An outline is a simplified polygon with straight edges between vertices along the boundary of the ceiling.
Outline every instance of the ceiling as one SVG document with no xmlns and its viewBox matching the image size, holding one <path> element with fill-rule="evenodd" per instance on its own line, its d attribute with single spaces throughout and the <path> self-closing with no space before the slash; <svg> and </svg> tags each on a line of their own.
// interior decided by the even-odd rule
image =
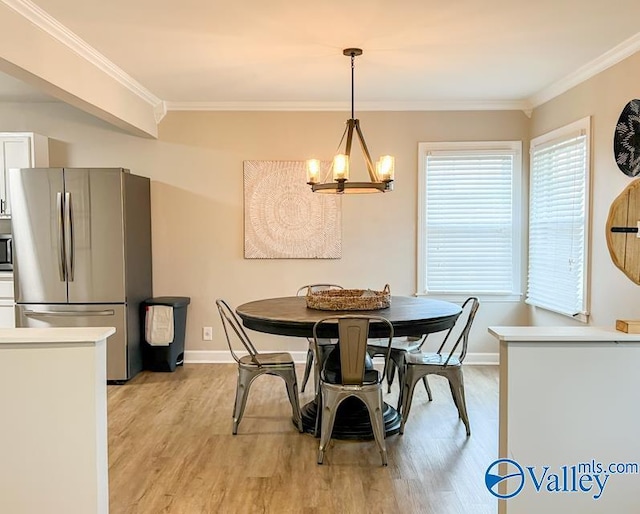
<svg viewBox="0 0 640 514">
<path fill-rule="evenodd" d="M 296 0 L 180 0 L 36 0 L 34 4 L 105 57 L 141 86 L 172 108 L 259 108 L 264 107 L 329 109 L 348 106 L 350 99 L 350 60 L 341 54 L 344 47 L 361 47 L 365 53 L 356 59 L 356 109 L 416 109 L 499 103 L 536 104 L 549 92 L 576 83 L 621 48 L 629 54 L 639 50 L 640 1 L 636 0 L 461 0 L 446 2 L 439 0 Z M 0 101 L 43 100 L 49 97 L 6 76 L 0 83 Z"/>
</svg>

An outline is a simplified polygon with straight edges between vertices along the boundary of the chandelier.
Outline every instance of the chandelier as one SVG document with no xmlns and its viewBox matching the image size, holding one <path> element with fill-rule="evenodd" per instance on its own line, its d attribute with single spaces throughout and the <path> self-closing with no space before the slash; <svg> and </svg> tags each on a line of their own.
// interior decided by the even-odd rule
<svg viewBox="0 0 640 514">
<path fill-rule="evenodd" d="M 348 48 L 343 50 L 343 55 L 351 57 L 351 118 L 346 122 L 346 126 L 338 147 L 339 152 L 345 141 L 344 153 L 337 153 L 334 158 L 331 167 L 320 183 L 321 166 L 320 159 L 311 159 L 307 161 L 307 181 L 313 192 L 341 194 L 346 193 L 368 193 L 387 192 L 393 190 L 394 169 L 394 157 L 387 155 L 382 156 L 374 165 L 360 127 L 359 120 L 354 117 L 354 65 L 355 57 L 360 55 L 364 52 L 358 48 Z M 364 158 L 370 181 L 366 182 L 349 181 L 352 142 L 354 131 L 357 135 Z M 333 181 L 328 181 L 330 174 Z"/>
</svg>

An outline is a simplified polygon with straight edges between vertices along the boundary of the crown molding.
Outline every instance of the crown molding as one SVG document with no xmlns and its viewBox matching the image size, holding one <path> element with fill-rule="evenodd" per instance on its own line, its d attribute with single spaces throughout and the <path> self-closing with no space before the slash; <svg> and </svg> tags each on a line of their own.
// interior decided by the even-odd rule
<svg viewBox="0 0 640 514">
<path fill-rule="evenodd" d="M 155 104 L 153 109 L 154 113 L 154 116 L 156 123 L 160 123 L 161 120 L 166 116 L 167 112 L 167 106 L 166 102 L 162 101 L 158 102 L 160 103 Z"/>
<path fill-rule="evenodd" d="M 410 102 L 393 101 L 389 102 L 358 102 L 358 111 L 477 111 L 500 110 L 520 110 L 526 113 L 531 111 L 531 104 L 527 101 L 424 101 Z M 346 102 L 166 102 L 166 111 L 350 111 L 350 104 Z"/>
<path fill-rule="evenodd" d="M 6 5 L 84 59 L 92 64 L 136 95 L 154 107 L 154 112 L 161 112 L 164 107 L 158 108 L 162 101 L 129 75 L 42 9 L 29 0 L 0 0 Z"/>
<path fill-rule="evenodd" d="M 531 96 L 528 101 L 532 107 L 537 107 L 558 96 L 603 71 L 627 58 L 640 50 L 640 32 L 624 41 L 615 47 L 563 78 Z"/>
</svg>

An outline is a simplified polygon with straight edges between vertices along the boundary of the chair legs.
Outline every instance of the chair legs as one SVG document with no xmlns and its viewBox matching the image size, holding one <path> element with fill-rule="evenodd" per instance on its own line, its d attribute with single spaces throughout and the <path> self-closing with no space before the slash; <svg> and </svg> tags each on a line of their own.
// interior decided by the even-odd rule
<svg viewBox="0 0 640 514">
<path fill-rule="evenodd" d="M 245 410 L 250 387 L 254 379 L 263 374 L 269 374 L 281 377 L 285 382 L 289 400 L 292 408 L 292 417 L 299 431 L 303 433 L 302 419 L 297 387 L 297 377 L 293 368 L 269 369 L 252 369 L 239 367 L 235 402 L 233 413 L 233 419 L 232 434 L 236 435 Z"/>
<path fill-rule="evenodd" d="M 239 367 L 238 371 L 238 375 L 235 404 L 234 405 L 232 434 L 237 435 L 238 426 L 243 416 L 247 400 L 249 390 L 252 380 L 256 376 L 254 372 Z"/>
<path fill-rule="evenodd" d="M 462 369 L 460 368 L 454 368 L 455 372 L 447 374 L 452 395 L 455 404 L 458 410 L 459 417 L 463 422 L 466 428 L 466 435 L 470 437 L 470 425 L 467 412 Z"/>
<path fill-rule="evenodd" d="M 324 400 L 321 403 L 322 407 L 321 416 L 321 421 L 320 440 L 317 463 L 322 465 L 324 458 L 324 453 L 329 442 L 330 441 L 338 405 L 336 394 L 328 395 L 323 389 L 321 393 Z"/>
<path fill-rule="evenodd" d="M 292 410 L 293 419 L 298 428 L 299 432 L 303 432 L 302 418 L 297 387 L 297 380 L 294 369 L 290 370 L 290 371 L 279 374 L 285 381 L 288 395 Z"/>
<path fill-rule="evenodd" d="M 397 412 L 402 412 L 402 407 L 403 405 L 405 392 L 403 384 L 404 384 L 404 375 L 406 372 L 406 364 L 404 363 L 401 365 L 397 365 L 398 370 L 399 384 L 399 392 L 397 408 Z M 422 379 L 429 401 L 433 401 L 431 390 L 427 379 L 427 375 L 423 375 Z"/>
<path fill-rule="evenodd" d="M 462 367 L 450 367 L 444 372 L 440 371 L 432 374 L 437 374 L 443 376 L 448 380 L 454 403 L 458 411 L 459 417 L 463 422 L 465 426 L 467 436 L 471 436 L 469 419 L 467 414 Z M 429 386 L 425 379 L 433 372 L 418 368 L 420 366 L 408 366 L 405 375 L 402 397 L 402 417 L 400 429 L 400 434 L 404 433 L 405 424 L 408 418 L 411 406 L 414 390 L 417 382 L 423 379 L 431 402 L 431 396 Z"/>
<path fill-rule="evenodd" d="M 387 393 L 390 393 L 397 368 L 398 373 L 399 389 L 397 407 L 397 411 L 401 413 L 402 409 L 404 392 L 404 377 L 406 366 L 405 351 L 393 351 L 392 349 L 390 363 L 387 369 L 386 379 L 387 383 Z M 432 393 L 426 375 L 421 378 L 422 379 L 429 401 L 432 401 Z"/>
<path fill-rule="evenodd" d="M 427 379 L 427 375 L 426 375 L 422 378 L 426 393 L 427 391 L 428 400 L 431 401 L 433 400 L 432 395 L 432 393 Z"/>
<path fill-rule="evenodd" d="M 331 438 L 337 410 L 342 401 L 349 397 L 354 396 L 351 392 L 334 390 L 324 385 L 321 390 L 322 402 L 320 443 L 318 453 L 318 464 L 322 464 L 324 459 L 324 455 Z M 382 463 L 383 467 L 387 465 L 387 454 L 385 438 L 385 432 L 382 411 L 383 402 L 381 386 L 365 392 L 360 390 L 357 397 L 362 400 L 368 410 L 376 444 L 381 455 Z"/>
<path fill-rule="evenodd" d="M 372 397 L 368 395 L 361 397 L 367 407 L 376 443 L 381 456 L 383 466 L 387 466 L 388 463 L 385 437 L 386 437 L 382 410 L 383 400 L 381 387 L 378 390 L 378 398 L 374 401 Z"/>
<path fill-rule="evenodd" d="M 395 362 L 392 361 L 389 366 L 387 370 L 387 374 L 386 378 L 387 382 L 387 393 L 391 393 L 391 388 L 395 375 L 395 371 L 396 367 Z"/>
<path fill-rule="evenodd" d="M 420 377 L 417 377 L 413 367 L 409 367 L 405 372 L 404 380 L 402 385 L 401 412 L 401 423 L 399 431 L 401 435 L 404 432 L 405 423 L 408 417 L 410 410 L 415 386 Z"/>
<path fill-rule="evenodd" d="M 314 361 L 314 354 L 313 349 L 309 348 L 307 353 L 305 370 L 301 386 L 301 392 L 305 391 L 306 384 L 307 384 Z"/>
</svg>

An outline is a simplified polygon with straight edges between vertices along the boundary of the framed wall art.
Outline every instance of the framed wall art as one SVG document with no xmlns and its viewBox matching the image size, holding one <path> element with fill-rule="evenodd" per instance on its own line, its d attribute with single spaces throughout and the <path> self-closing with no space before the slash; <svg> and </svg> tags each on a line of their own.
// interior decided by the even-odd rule
<svg viewBox="0 0 640 514">
<path fill-rule="evenodd" d="M 289 258 L 312 259 L 341 259 L 341 198 L 337 195 L 312 193 L 306 182 L 306 161 L 244 161 L 244 257 L 248 259 L 284 259 Z M 322 163 L 328 167 L 331 163 Z"/>
</svg>

